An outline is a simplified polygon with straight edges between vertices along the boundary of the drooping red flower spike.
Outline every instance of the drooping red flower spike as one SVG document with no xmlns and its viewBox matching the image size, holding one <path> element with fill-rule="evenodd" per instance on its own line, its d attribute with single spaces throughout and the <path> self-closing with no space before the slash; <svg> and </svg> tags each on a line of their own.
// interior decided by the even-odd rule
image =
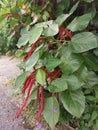
<svg viewBox="0 0 98 130">
<path fill-rule="evenodd" d="M 44 104 L 45 100 L 44 95 L 44 87 L 42 86 L 40 86 L 41 92 L 41 104 L 40 109 L 36 117 L 35 118 L 37 121 L 39 119 L 42 114 L 42 113 L 44 109 Z"/>
<path fill-rule="evenodd" d="M 63 40 L 65 38 L 65 34 L 71 39 L 72 38 L 72 34 L 69 32 L 71 31 L 69 31 L 63 27 L 61 27 L 60 26 L 59 31 L 60 40 Z"/>
<path fill-rule="evenodd" d="M 20 118 L 18 117 L 22 114 L 21 113 L 25 106 L 27 102 L 30 95 L 30 94 L 32 87 L 36 80 L 34 79 L 32 79 L 29 85 L 27 94 L 25 99 L 24 100 L 24 101 L 20 109 L 16 115 L 15 118 Z"/>
</svg>

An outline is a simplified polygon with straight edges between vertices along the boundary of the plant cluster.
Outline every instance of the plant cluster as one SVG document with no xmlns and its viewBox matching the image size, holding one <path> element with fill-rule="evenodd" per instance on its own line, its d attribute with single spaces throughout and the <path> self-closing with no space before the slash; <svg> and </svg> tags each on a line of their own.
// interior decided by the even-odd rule
<svg viewBox="0 0 98 130">
<path fill-rule="evenodd" d="M 42 114 L 43 116 L 51 128 L 52 130 L 59 121 L 68 123 L 71 126 L 80 130 L 86 129 L 90 130 L 91 129 L 98 130 L 98 116 L 97 112 L 98 102 L 98 78 L 97 74 L 98 70 L 98 50 L 97 25 L 97 6 L 98 2 L 95 0 L 63 0 L 59 1 L 53 0 L 54 1 L 48 0 L 28 0 L 23 1 L 23 0 L 16 1 L 16 6 L 11 9 L 9 13 L 7 13 L 8 20 L 10 21 L 10 24 L 14 26 L 13 29 L 19 38 L 17 45 L 19 49 L 16 54 L 17 57 L 23 57 L 23 61 L 20 66 L 21 69 L 23 69 L 23 73 L 17 78 L 15 83 L 15 87 L 21 89 L 25 97 L 23 104 L 15 117 L 18 118 L 22 111 L 28 102 L 29 100 L 29 103 L 35 100 L 39 107 L 39 110 L 35 118 L 38 121 Z M 40 123 L 37 123 L 37 126 L 40 127 Z"/>
</svg>

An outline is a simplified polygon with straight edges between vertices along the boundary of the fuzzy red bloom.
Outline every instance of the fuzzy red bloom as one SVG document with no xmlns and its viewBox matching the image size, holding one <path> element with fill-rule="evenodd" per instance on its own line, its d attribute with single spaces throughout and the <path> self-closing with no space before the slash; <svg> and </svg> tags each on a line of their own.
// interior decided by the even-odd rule
<svg viewBox="0 0 98 130">
<path fill-rule="evenodd" d="M 16 115 L 15 118 L 19 118 L 20 115 L 27 102 L 30 95 L 31 90 L 34 83 L 35 83 L 35 79 L 32 79 L 29 85 L 27 94 L 25 99 L 20 109 Z"/>
<path fill-rule="evenodd" d="M 44 109 L 44 100 L 45 102 L 44 93 L 44 88 L 45 87 L 41 86 L 41 106 L 39 111 L 36 117 L 35 118 L 37 121 L 39 119 Z"/>
</svg>

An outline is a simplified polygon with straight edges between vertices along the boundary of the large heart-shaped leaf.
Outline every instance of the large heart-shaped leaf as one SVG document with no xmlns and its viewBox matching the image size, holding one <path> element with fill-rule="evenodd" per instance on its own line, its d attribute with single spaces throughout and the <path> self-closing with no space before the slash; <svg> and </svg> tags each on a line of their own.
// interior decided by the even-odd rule
<svg viewBox="0 0 98 130">
<path fill-rule="evenodd" d="M 80 31 L 85 29 L 89 23 L 89 22 L 91 19 L 91 14 L 89 13 L 87 14 L 85 14 L 81 16 L 77 17 L 69 24 L 67 28 L 73 32 L 76 31 Z"/>
<path fill-rule="evenodd" d="M 63 76 L 64 80 L 66 81 L 68 85 L 68 89 L 72 90 L 76 90 L 80 88 L 83 84 L 81 80 L 75 75 L 71 75 L 67 76 Z"/>
<path fill-rule="evenodd" d="M 85 98 L 82 91 L 80 90 L 76 90 L 78 91 L 68 91 L 62 92 L 61 96 L 61 100 L 65 109 L 71 114 L 74 116 L 78 117 L 79 118 L 82 114 L 84 112 L 85 106 Z"/>
<path fill-rule="evenodd" d="M 66 90 L 68 88 L 66 80 L 63 78 L 57 78 L 57 79 L 52 81 L 51 85 L 49 87 L 49 91 L 52 92 L 60 92 Z"/>
<path fill-rule="evenodd" d="M 70 74 L 74 72 L 78 69 L 80 69 L 78 68 L 82 65 L 83 61 L 83 57 L 80 55 L 75 54 L 71 53 L 69 50 L 65 52 L 65 53 L 61 58 L 63 62 L 60 66 L 61 70 L 62 68 L 63 73 L 68 74 Z"/>
<path fill-rule="evenodd" d="M 60 65 L 62 62 L 63 61 L 57 58 L 47 58 L 45 65 L 47 69 L 51 71 L 53 69 Z"/>
<path fill-rule="evenodd" d="M 27 27 L 22 29 L 21 32 L 21 36 L 18 41 L 17 45 L 20 49 L 21 46 L 25 46 L 29 40 L 30 31 L 28 31 L 28 25 Z"/>
<path fill-rule="evenodd" d="M 83 32 L 75 35 L 74 36 L 71 41 L 70 44 L 69 48 L 70 48 L 71 51 L 75 53 L 79 53 L 86 52 L 87 51 L 98 47 L 98 43 L 96 37 L 93 33 L 89 32 Z"/>
<path fill-rule="evenodd" d="M 39 84 L 44 85 L 46 81 L 46 74 L 44 70 L 40 69 L 38 69 L 36 73 L 36 80 Z"/>
<path fill-rule="evenodd" d="M 32 45 L 32 43 L 36 42 L 41 35 L 43 30 L 43 28 L 41 27 L 34 26 L 30 32 L 29 41 L 30 44 L 28 45 Z"/>
<path fill-rule="evenodd" d="M 59 105 L 55 97 L 48 97 L 50 98 L 46 98 L 45 101 L 45 105 L 43 115 L 45 119 L 50 126 L 52 130 L 54 130 L 54 128 L 59 119 L 59 113 L 60 115 L 59 109 Z"/>
</svg>

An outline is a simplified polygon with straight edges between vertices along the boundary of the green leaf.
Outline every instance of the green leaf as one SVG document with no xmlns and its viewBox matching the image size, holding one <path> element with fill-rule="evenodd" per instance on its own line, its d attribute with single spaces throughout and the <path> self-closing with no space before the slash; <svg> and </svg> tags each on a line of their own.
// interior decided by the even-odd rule
<svg viewBox="0 0 98 130">
<path fill-rule="evenodd" d="M 74 116 L 78 117 L 79 119 L 80 117 L 84 111 L 85 107 L 85 98 L 82 91 L 80 90 L 76 90 L 78 91 L 68 91 L 62 92 L 61 96 L 61 100 L 65 109 L 71 114 Z"/>
<path fill-rule="evenodd" d="M 84 55 L 85 63 L 85 64 L 89 70 L 96 71 L 98 71 L 98 58 L 94 55 L 91 53 L 86 54 Z"/>
<path fill-rule="evenodd" d="M 71 15 L 69 14 L 61 14 L 60 17 L 59 15 L 55 21 L 56 24 L 57 22 L 58 26 L 61 26 L 66 19 Z"/>
<path fill-rule="evenodd" d="M 30 32 L 29 41 L 30 44 L 28 45 L 32 45 L 32 43 L 36 42 L 41 35 L 43 30 L 43 28 L 41 27 L 34 26 Z"/>
<path fill-rule="evenodd" d="M 88 76 L 88 71 L 87 66 L 86 68 L 83 64 L 77 71 L 76 73 L 75 71 L 75 74 L 79 79 L 82 83 L 83 85 L 87 82 Z"/>
<path fill-rule="evenodd" d="M 81 80 L 78 80 L 80 79 L 76 76 L 74 75 L 70 75 L 68 76 L 63 76 L 63 79 L 66 81 L 68 85 L 68 89 L 71 90 L 77 90 L 78 89 L 83 85 Z"/>
<path fill-rule="evenodd" d="M 94 1 L 95 0 L 82 0 L 88 3 L 90 3 Z"/>
<path fill-rule="evenodd" d="M 44 70 L 40 69 L 38 69 L 36 73 L 36 80 L 39 84 L 44 85 L 46 81 L 46 74 Z"/>
<path fill-rule="evenodd" d="M 90 88 L 93 87 L 93 86 L 98 84 L 98 77 L 93 71 L 89 71 L 88 73 L 88 77 L 87 82 L 84 87 L 86 88 Z"/>
<path fill-rule="evenodd" d="M 55 36 L 59 31 L 58 25 L 55 23 L 53 23 L 48 26 L 50 27 L 45 28 L 43 31 L 43 35 L 47 37 L 50 36 Z"/>
<path fill-rule="evenodd" d="M 17 50 L 15 54 L 16 57 L 19 58 L 23 56 L 24 54 L 24 50 Z"/>
<path fill-rule="evenodd" d="M 67 27 L 67 28 L 73 32 L 78 31 L 84 30 L 87 26 L 89 23 L 91 19 L 91 14 L 89 13 L 87 14 L 85 14 L 81 16 L 75 18 Z"/>
<path fill-rule="evenodd" d="M 77 8 L 79 4 L 79 0 L 71 9 L 69 13 L 69 14 L 73 14 L 74 12 Z"/>
<path fill-rule="evenodd" d="M 39 51 L 37 51 L 33 53 L 29 59 L 25 62 L 25 66 L 27 71 L 31 69 L 32 69 L 32 68 L 37 62 L 39 58 Z"/>
<path fill-rule="evenodd" d="M 67 83 L 65 79 L 63 78 L 57 78 L 57 79 L 52 81 L 51 85 L 49 87 L 49 91 L 51 92 L 55 92 L 53 93 L 57 92 L 60 92 L 65 90 L 69 87 L 67 87 Z"/>
<path fill-rule="evenodd" d="M 49 58 L 45 60 L 47 61 L 46 62 L 45 65 L 48 71 L 49 70 L 50 71 L 54 69 L 61 64 L 62 60 L 61 60 L 57 58 Z"/>
<path fill-rule="evenodd" d="M 21 37 L 19 39 L 17 45 L 19 49 L 21 46 L 25 46 L 29 40 L 30 31 L 29 33 L 28 28 L 27 26 L 25 29 L 24 27 L 21 31 Z"/>
<path fill-rule="evenodd" d="M 60 67 L 64 74 L 70 74 L 78 70 L 82 64 L 83 62 L 83 57 L 80 55 L 75 54 L 71 53 L 68 49 L 63 56 L 62 54 L 61 60 L 62 59 L 63 62 L 62 63 L 60 66 Z"/>
<path fill-rule="evenodd" d="M 98 112 L 97 111 L 93 111 L 91 117 L 90 121 L 91 119 L 93 122 L 96 118 L 97 120 Z"/>
<path fill-rule="evenodd" d="M 23 72 L 22 74 L 18 76 L 15 82 L 14 87 L 15 89 L 19 89 L 20 87 L 20 90 L 23 86 L 23 82 L 24 83 L 26 79 L 29 74 L 29 72 Z"/>
<path fill-rule="evenodd" d="M 85 52 L 98 47 L 98 45 L 97 40 L 94 34 L 90 32 L 81 32 L 83 33 L 79 33 L 75 35 L 74 35 L 70 43 L 70 46 L 69 47 L 72 52 L 76 53 L 80 53 Z"/>
<path fill-rule="evenodd" d="M 60 113 L 59 109 L 59 105 L 55 97 L 48 97 L 50 98 L 46 98 L 45 101 L 45 105 L 43 115 L 45 119 L 51 128 L 53 130 L 54 130 L 54 128 L 59 119 L 59 115 Z M 54 109 L 56 109 L 55 113 L 54 110 Z M 50 115 L 51 115 L 51 116 L 50 117 Z"/>
</svg>

